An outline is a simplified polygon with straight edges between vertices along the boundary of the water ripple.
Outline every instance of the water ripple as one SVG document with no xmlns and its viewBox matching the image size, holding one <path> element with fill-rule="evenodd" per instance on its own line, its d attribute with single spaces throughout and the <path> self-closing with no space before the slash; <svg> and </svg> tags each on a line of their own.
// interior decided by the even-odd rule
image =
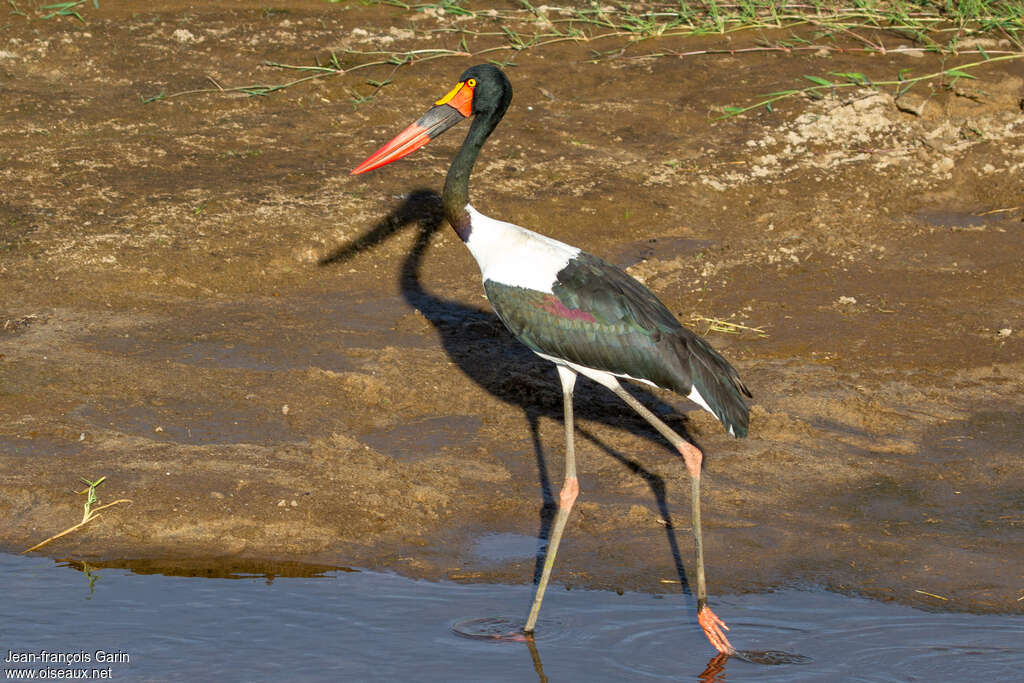
<svg viewBox="0 0 1024 683">
<path fill-rule="evenodd" d="M 0 638 L 11 651 L 122 650 L 131 654 L 131 664 L 115 665 L 112 678 L 128 680 L 213 679 L 228 681 L 262 679 L 310 680 L 545 681 L 699 680 L 704 682 L 925 681 L 1019 680 L 1024 653 L 1024 617 L 925 612 L 908 607 L 812 590 L 790 590 L 738 596 L 715 596 L 715 611 L 731 626 L 730 639 L 743 652 L 734 657 L 717 657 L 696 622 L 693 603 L 685 597 L 565 589 L 551 585 L 534 640 L 459 638 L 453 631 L 520 630 L 532 597 L 532 586 L 468 585 L 411 580 L 391 574 L 336 572 L 317 578 L 252 577 L 235 580 L 132 574 L 124 570 L 91 570 L 90 576 L 41 558 L 0 556 L 0 579 L 5 598 L 0 603 Z"/>
</svg>

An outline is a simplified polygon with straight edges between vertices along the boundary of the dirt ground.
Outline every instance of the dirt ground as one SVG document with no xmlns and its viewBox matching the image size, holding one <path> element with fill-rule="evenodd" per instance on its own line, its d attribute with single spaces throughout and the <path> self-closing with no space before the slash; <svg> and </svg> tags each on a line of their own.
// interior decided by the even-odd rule
<svg viewBox="0 0 1024 683">
<path fill-rule="evenodd" d="M 465 125 L 400 163 L 358 178 L 348 171 L 447 92 L 464 68 L 484 58 L 457 57 L 320 78 L 259 97 L 217 92 L 143 101 L 155 95 L 252 83 L 283 83 L 307 74 L 264 65 L 326 63 L 331 51 L 458 48 L 457 18 L 378 7 L 293 2 L 279 12 L 246 1 L 203 6 L 163 1 L 135 13 L 108 2 L 81 10 L 86 21 L 0 16 L 0 545 L 17 552 L 79 521 L 81 478 L 105 477 L 100 500 L 132 499 L 42 550 L 49 555 L 149 571 L 302 573 L 310 565 L 385 568 L 413 576 L 522 583 L 534 578 L 534 557 L 482 557 L 473 546 L 488 533 L 546 535 L 562 475 L 561 402 L 554 368 L 519 347 L 487 308 L 475 263 L 451 230 L 436 218 L 436 194 Z M 756 43 L 761 35 L 600 45 L 624 53 L 595 61 L 594 45 L 570 42 L 508 54 L 516 99 L 477 166 L 470 192 L 476 207 L 626 265 L 686 323 L 703 333 L 712 317 L 763 330 L 707 334 L 753 390 L 750 438 L 736 441 L 683 397 L 634 389 L 707 452 L 704 509 L 709 588 L 713 594 L 811 584 L 934 608 L 1001 612 L 1024 610 L 1024 392 L 1024 61 L 990 66 L 950 90 L 921 85 L 899 103 L 884 89 L 794 102 L 719 122 L 714 113 L 798 83 L 803 75 L 857 70 L 877 79 L 944 68 L 927 53 L 777 53 L 644 58 L 649 52 Z M 563 585 L 676 592 L 692 566 L 687 475 L 669 447 L 605 390 L 585 382 L 577 396 L 582 491 L 554 575 Z M 366 103 L 367 78 L 394 80 Z"/>
</svg>

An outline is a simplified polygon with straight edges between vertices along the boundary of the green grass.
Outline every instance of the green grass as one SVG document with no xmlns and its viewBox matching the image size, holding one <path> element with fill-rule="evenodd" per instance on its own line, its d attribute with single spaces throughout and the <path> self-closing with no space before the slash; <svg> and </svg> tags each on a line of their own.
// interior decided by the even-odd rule
<svg viewBox="0 0 1024 683">
<path fill-rule="evenodd" d="M 504 31 L 512 25 L 541 22 L 547 30 L 534 34 L 532 41 L 552 37 L 573 37 L 590 40 L 608 37 L 612 34 L 640 39 L 674 36 L 721 34 L 744 30 L 809 26 L 819 27 L 824 31 L 861 38 L 857 31 L 885 29 L 925 37 L 938 44 L 949 43 L 952 38 L 964 32 L 986 32 L 1003 29 L 1019 38 L 1024 14 L 1024 5 L 1018 0 L 944 0 L 940 2 L 897 0 L 851 0 L 847 2 L 789 2 L 773 0 L 735 0 L 731 2 L 683 0 L 673 4 L 646 4 L 642 10 L 622 3 L 592 3 L 582 6 L 556 7 L 546 6 L 543 12 L 526 0 L 520 0 L 521 8 L 516 10 L 472 9 L 471 3 L 446 1 L 437 3 L 408 4 L 397 0 L 372 0 L 366 3 L 399 7 L 409 12 L 440 12 L 498 23 Z M 512 42 L 523 42 L 518 32 Z M 481 37 L 488 33 L 467 31 Z"/>
<path fill-rule="evenodd" d="M 401 0 L 364 0 L 360 3 L 394 12 L 393 22 L 409 14 L 430 13 L 436 20 L 415 23 L 417 35 L 429 37 L 435 47 L 413 50 L 344 50 L 307 66 L 265 61 L 264 66 L 302 74 L 297 78 L 278 83 L 204 88 L 141 98 L 146 103 L 186 95 L 234 92 L 263 97 L 313 80 L 368 72 L 346 88 L 354 106 L 368 102 L 390 83 L 399 69 L 435 59 L 475 57 L 505 67 L 514 66 L 516 58 L 569 42 L 589 47 L 590 61 L 641 60 L 771 52 L 786 54 L 858 53 L 879 54 L 910 52 L 933 54 L 941 60 L 951 57 L 978 56 L 980 60 L 910 78 L 902 74 L 882 74 L 874 82 L 861 72 L 806 76 L 813 83 L 760 96 L 754 104 L 724 108 L 726 117 L 739 115 L 790 98 L 823 96 L 842 88 L 892 85 L 898 93 L 928 79 L 945 82 L 974 77 L 968 72 L 995 62 L 1024 58 L 1024 2 L 1020 0 L 850 0 L 843 2 L 764 0 L 681 0 L 675 3 L 633 5 L 592 2 L 565 7 L 547 6 L 542 10 L 527 0 L 519 0 L 519 7 L 496 9 L 461 0 L 442 0 L 432 3 L 408 3 Z M 681 50 L 679 38 L 704 37 L 701 49 Z M 753 35 L 740 47 L 735 47 L 731 35 Z M 978 38 L 994 39 L 995 47 L 983 47 Z M 718 45 L 707 46 L 707 38 L 722 37 Z"/>
<path fill-rule="evenodd" d="M 35 6 L 32 10 L 42 19 L 52 19 L 56 17 L 69 17 L 74 18 L 81 22 L 86 23 L 84 19 L 78 10 L 87 3 L 91 3 L 93 7 L 98 9 L 100 0 L 68 0 L 68 1 Z M 28 18 L 32 18 L 28 11 L 23 9 L 13 0 L 6 0 L 11 9 L 9 14 Z"/>
<path fill-rule="evenodd" d="M 940 86 L 955 91 L 957 82 L 962 79 L 977 79 L 969 71 L 985 65 L 997 62 L 1024 58 L 1024 54 L 1011 54 L 993 57 L 952 68 L 935 71 L 921 76 L 911 77 L 905 70 L 900 72 L 894 80 L 872 81 L 860 73 L 850 73 L 832 72 L 828 75 L 841 79 L 840 81 L 830 80 L 819 76 L 805 75 L 804 78 L 815 84 L 804 88 L 790 89 L 767 94 L 754 103 L 739 107 L 729 106 L 723 108 L 723 114 L 719 119 L 730 118 L 762 107 L 771 112 L 775 102 L 786 99 L 806 97 L 813 99 L 821 99 L 827 95 L 835 95 L 839 90 L 854 88 L 871 88 L 877 90 L 888 87 L 893 89 L 894 98 L 898 98 L 910 90 L 916 84 L 928 81 L 938 82 Z"/>
</svg>

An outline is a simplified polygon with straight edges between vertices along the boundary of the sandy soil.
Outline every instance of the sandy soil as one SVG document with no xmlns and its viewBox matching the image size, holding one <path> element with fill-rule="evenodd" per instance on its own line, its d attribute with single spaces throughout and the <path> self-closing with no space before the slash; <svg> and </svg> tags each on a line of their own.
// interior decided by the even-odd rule
<svg viewBox="0 0 1024 683">
<path fill-rule="evenodd" d="M 399 164 L 367 176 L 349 177 L 350 169 L 448 90 L 472 58 L 441 59 L 400 69 L 371 102 L 356 104 L 392 68 L 324 78 L 259 97 L 199 93 L 144 104 L 141 98 L 225 84 L 284 83 L 298 75 L 262 63 L 311 64 L 337 50 L 456 48 L 459 35 L 427 32 L 464 23 L 449 17 L 312 3 L 273 13 L 239 1 L 208 9 L 165 1 L 136 14 L 105 3 L 83 11 L 87 22 L 0 17 L 0 514 L 2 547 L 18 551 L 78 521 L 80 477 L 107 476 L 100 498 L 134 500 L 44 549 L 47 554 L 147 570 L 303 572 L 303 565 L 377 567 L 434 578 L 528 583 L 536 570 L 532 556 L 496 561 L 472 552 L 485 533 L 545 534 L 562 471 L 561 403 L 553 369 L 518 346 L 487 308 L 472 258 L 436 216 L 436 192 L 461 133 L 455 132 Z M 699 332 L 701 315 L 759 328 L 766 333 L 709 334 L 754 392 L 750 438 L 735 441 L 682 397 L 635 391 L 707 451 L 704 513 L 711 594 L 807 583 L 942 609 L 1020 611 L 1024 554 L 1024 398 L 1024 191 L 1024 65 L 993 66 L 950 90 L 919 86 L 905 102 L 868 90 L 715 122 L 711 113 L 797 83 L 802 75 L 855 70 L 877 77 L 939 68 L 929 55 L 758 54 L 642 59 L 645 52 L 695 46 L 663 38 L 594 64 L 590 45 L 568 43 L 514 54 L 516 99 L 473 176 L 473 202 L 486 213 L 536 229 L 625 265 Z M 692 561 L 686 471 L 666 444 L 601 389 L 587 384 L 578 393 L 582 495 L 556 568 L 556 581 L 572 585 L 676 592 Z"/>
</svg>

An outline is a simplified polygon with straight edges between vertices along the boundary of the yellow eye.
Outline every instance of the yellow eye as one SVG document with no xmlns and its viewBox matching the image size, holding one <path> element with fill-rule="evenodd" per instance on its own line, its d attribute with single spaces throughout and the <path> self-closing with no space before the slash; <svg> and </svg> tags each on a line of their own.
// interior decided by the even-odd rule
<svg viewBox="0 0 1024 683">
<path fill-rule="evenodd" d="M 470 88 L 474 88 L 477 84 L 477 80 L 473 78 L 469 78 L 466 83 Z"/>
</svg>

